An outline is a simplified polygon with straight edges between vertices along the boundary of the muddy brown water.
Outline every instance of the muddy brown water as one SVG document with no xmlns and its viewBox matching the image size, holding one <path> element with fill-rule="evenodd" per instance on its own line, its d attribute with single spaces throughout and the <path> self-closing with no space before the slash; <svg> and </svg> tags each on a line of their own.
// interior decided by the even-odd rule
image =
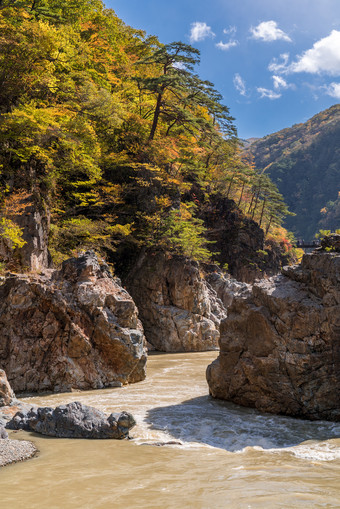
<svg viewBox="0 0 340 509">
<path fill-rule="evenodd" d="M 207 508 L 340 508 L 340 423 L 311 422 L 263 414 L 209 398 L 204 369 L 217 356 L 216 351 L 207 353 L 154 355 L 149 358 L 147 380 L 122 388 L 35 397 L 27 400 L 43 406 L 54 406 L 76 400 L 107 412 L 126 410 L 134 413 L 138 425 L 130 432 L 134 440 L 114 441 L 68 440 L 43 437 L 25 432 L 11 432 L 11 438 L 32 439 L 39 448 L 39 455 L 30 461 L 2 468 L 0 472 L 0 507 L 12 509 L 49 508 L 122 508 L 126 509 Z M 178 444 L 156 445 L 167 442 L 178 442 Z"/>
</svg>

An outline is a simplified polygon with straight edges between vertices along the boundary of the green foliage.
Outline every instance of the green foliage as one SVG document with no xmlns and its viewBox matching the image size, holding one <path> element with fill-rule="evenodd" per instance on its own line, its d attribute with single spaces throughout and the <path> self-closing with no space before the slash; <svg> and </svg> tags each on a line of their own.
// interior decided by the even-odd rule
<svg viewBox="0 0 340 509">
<path fill-rule="evenodd" d="M 315 238 L 320 239 L 322 239 L 327 236 L 331 234 L 331 230 L 319 230 L 319 232 L 315 234 Z"/>
<path fill-rule="evenodd" d="M 107 222 L 102 220 L 92 220 L 85 217 L 78 216 L 78 217 L 65 220 L 58 224 L 52 224 L 50 232 L 50 240 L 49 244 L 51 253 L 55 263 L 59 264 L 71 254 L 75 254 L 90 248 L 95 248 L 98 253 L 103 255 L 106 249 L 114 249 L 115 240 L 122 238 L 131 234 L 131 225 L 121 225 L 117 224 L 111 225 Z"/>
<path fill-rule="evenodd" d="M 169 246 L 169 250 L 183 255 L 199 261 L 208 261 L 212 255 L 206 247 L 207 242 L 204 237 L 206 230 L 202 220 L 192 217 L 190 212 L 188 215 L 188 209 L 186 209 L 184 214 L 180 211 L 172 210 L 164 222 L 164 227 L 163 236 Z"/>
<path fill-rule="evenodd" d="M 24 246 L 26 242 L 22 239 L 22 229 L 17 226 L 13 221 L 7 218 L 3 217 L 0 220 L 0 238 L 3 239 L 8 247 L 13 249 L 16 248 L 20 248 Z"/>
<path fill-rule="evenodd" d="M 94 246 L 100 252 L 112 251 L 128 238 L 137 246 L 147 246 L 189 256 L 198 260 L 209 260 L 210 253 L 206 229 L 201 215 L 204 207 L 209 208 L 211 196 L 215 194 L 234 199 L 245 214 L 257 221 L 268 232 L 281 223 L 288 210 L 276 188 L 265 173 L 256 170 L 240 156 L 232 117 L 212 83 L 203 80 L 195 73 L 200 51 L 179 41 L 163 45 L 156 38 L 127 26 L 99 0 L 1 0 L 0 8 L 0 193 L 12 196 L 21 188 L 31 195 L 39 204 L 52 210 L 50 248 L 56 262 L 74 252 Z M 3 235 L 12 235 L 11 244 L 19 246 L 20 233 L 12 223 L 3 223 Z"/>
</svg>

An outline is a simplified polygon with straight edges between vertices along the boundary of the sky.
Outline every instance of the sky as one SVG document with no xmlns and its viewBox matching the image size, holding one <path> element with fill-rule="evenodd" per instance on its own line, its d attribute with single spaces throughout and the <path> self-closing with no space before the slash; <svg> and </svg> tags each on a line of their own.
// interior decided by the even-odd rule
<svg viewBox="0 0 340 509">
<path fill-rule="evenodd" d="M 230 108 L 240 138 L 261 137 L 292 125 L 306 121 L 314 115 L 340 101 L 340 0 L 103 0 L 106 6 L 113 9 L 126 24 L 145 31 L 149 35 L 156 35 L 162 43 L 181 41 L 197 48 L 201 53 L 201 62 L 196 71 L 202 79 L 211 81 L 222 95 L 224 104 Z"/>
</svg>

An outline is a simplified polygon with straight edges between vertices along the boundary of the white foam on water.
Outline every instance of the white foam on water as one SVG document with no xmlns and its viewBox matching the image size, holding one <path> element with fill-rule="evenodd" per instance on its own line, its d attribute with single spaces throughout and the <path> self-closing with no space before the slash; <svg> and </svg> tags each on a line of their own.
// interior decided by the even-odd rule
<svg viewBox="0 0 340 509">
<path fill-rule="evenodd" d="M 130 433 L 136 445 L 174 442 L 173 447 L 180 443 L 183 449 L 217 448 L 233 453 L 244 453 L 250 449 L 267 452 L 288 452 L 300 458 L 324 461 L 332 461 L 340 457 L 340 444 L 331 439 L 340 438 L 340 423 L 333 423 L 322 421 L 307 421 L 281 416 L 260 413 L 256 410 L 240 407 L 234 404 L 212 399 L 207 395 L 208 390 L 202 367 L 200 376 L 197 377 L 195 359 L 200 359 L 194 354 L 184 359 L 184 355 L 160 357 L 151 360 L 163 364 L 141 383 L 120 388 L 65 395 L 53 395 L 42 399 L 45 405 L 53 406 L 71 401 L 78 400 L 85 404 L 95 406 L 107 413 L 126 410 L 134 415 L 137 425 Z"/>
<path fill-rule="evenodd" d="M 327 462 L 336 460 L 340 460 L 340 441 L 337 445 L 332 442 L 334 441 L 326 441 L 321 443 L 309 444 L 303 444 L 299 446 L 289 449 L 289 451 L 297 457 L 302 459 L 314 461 L 322 461 Z"/>
</svg>

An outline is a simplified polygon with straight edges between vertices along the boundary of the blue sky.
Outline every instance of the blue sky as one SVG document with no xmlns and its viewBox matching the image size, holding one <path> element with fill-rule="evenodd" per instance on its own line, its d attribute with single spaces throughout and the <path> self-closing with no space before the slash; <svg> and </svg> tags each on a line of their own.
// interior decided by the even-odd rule
<svg viewBox="0 0 340 509">
<path fill-rule="evenodd" d="M 340 102 L 340 0 L 104 0 L 107 7 L 113 8 L 117 14 L 125 23 L 157 36 L 161 42 L 166 43 L 180 40 L 193 45 L 201 51 L 201 63 L 197 71 L 201 78 L 212 81 L 223 96 L 225 104 L 229 107 L 241 138 L 260 137 L 297 123 L 304 122 L 320 111 Z"/>
</svg>

